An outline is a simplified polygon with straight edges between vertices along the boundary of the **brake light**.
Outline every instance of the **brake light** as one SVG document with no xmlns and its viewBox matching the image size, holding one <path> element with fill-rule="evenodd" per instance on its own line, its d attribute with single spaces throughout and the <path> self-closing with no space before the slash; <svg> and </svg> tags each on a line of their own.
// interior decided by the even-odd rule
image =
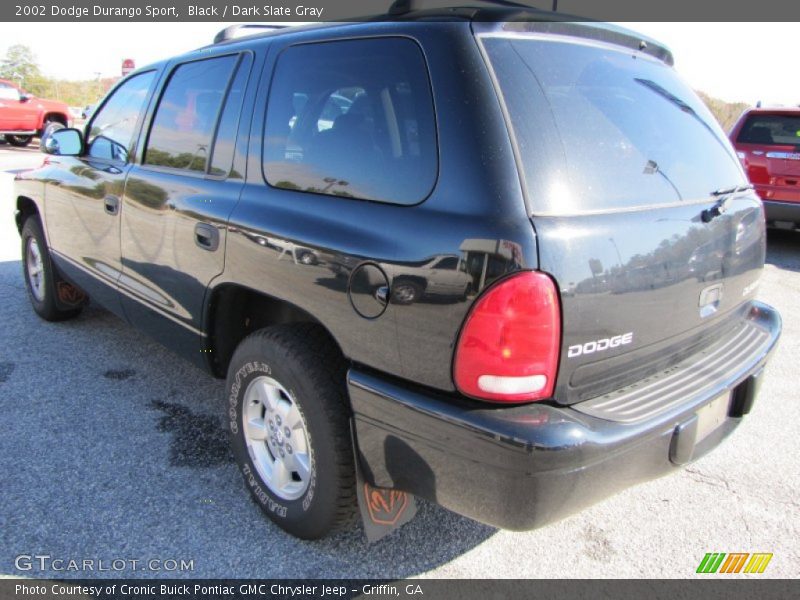
<svg viewBox="0 0 800 600">
<path fill-rule="evenodd" d="M 560 352 L 560 309 L 557 290 L 552 279 L 543 273 L 527 271 L 512 276 L 490 288 L 476 301 L 469 314 L 459 337 L 454 360 L 454 379 L 456 387 L 462 394 L 478 399 L 505 402 L 522 402 L 540 400 L 552 396 Z"/>
</svg>

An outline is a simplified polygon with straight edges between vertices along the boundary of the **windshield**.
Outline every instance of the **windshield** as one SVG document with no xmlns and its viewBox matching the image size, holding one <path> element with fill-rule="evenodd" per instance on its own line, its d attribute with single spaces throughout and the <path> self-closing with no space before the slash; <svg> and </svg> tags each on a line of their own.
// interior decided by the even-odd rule
<svg viewBox="0 0 800 600">
<path fill-rule="evenodd" d="M 485 36 L 481 39 L 497 78 L 517 144 L 524 179 L 533 214 L 569 214 L 705 200 L 716 189 L 747 183 L 729 141 L 709 111 L 672 68 L 655 59 L 614 46 L 561 38 Z"/>
<path fill-rule="evenodd" d="M 741 129 L 737 138 L 737 143 L 746 143 L 762 145 L 800 145 L 800 116 L 780 115 L 751 115 Z"/>
</svg>

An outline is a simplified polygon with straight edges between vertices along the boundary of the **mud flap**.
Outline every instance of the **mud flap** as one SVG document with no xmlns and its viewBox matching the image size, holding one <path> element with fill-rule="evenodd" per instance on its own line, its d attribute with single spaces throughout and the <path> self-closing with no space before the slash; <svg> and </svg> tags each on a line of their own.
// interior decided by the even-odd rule
<svg viewBox="0 0 800 600">
<path fill-rule="evenodd" d="M 376 542 L 411 520 L 416 515 L 417 509 L 415 498 L 412 494 L 389 488 L 382 488 L 373 486 L 366 481 L 362 468 L 356 442 L 354 425 L 351 419 L 351 434 L 356 474 L 356 481 L 358 505 L 366 537 L 369 543 Z"/>
<path fill-rule="evenodd" d="M 70 310 L 88 304 L 89 300 L 88 296 L 82 289 L 68 281 L 62 275 L 51 258 L 50 263 L 54 285 L 56 290 L 55 299 L 56 306 L 61 310 Z"/>
<path fill-rule="evenodd" d="M 60 278 L 59 274 L 55 274 L 56 302 L 59 309 L 66 310 L 82 306 L 88 302 L 88 296 L 81 289 L 66 281 Z"/>
<path fill-rule="evenodd" d="M 66 308 L 73 308 L 83 304 L 88 298 L 84 292 L 75 286 L 59 278 L 56 284 L 57 296 L 58 304 Z"/>
</svg>

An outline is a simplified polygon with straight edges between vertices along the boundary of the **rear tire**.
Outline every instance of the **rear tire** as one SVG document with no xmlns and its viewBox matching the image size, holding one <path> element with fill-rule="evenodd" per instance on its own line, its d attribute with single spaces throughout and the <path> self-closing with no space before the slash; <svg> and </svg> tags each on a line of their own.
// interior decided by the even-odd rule
<svg viewBox="0 0 800 600">
<path fill-rule="evenodd" d="M 49 321 L 60 321 L 73 318 L 81 312 L 83 306 L 78 306 L 67 310 L 60 308 L 56 301 L 56 286 L 57 282 L 64 284 L 56 275 L 38 217 L 29 215 L 24 224 L 21 233 L 22 264 L 23 276 L 30 301 L 35 312 L 43 319 Z"/>
<path fill-rule="evenodd" d="M 259 507 L 279 526 L 292 535 L 305 539 L 318 539 L 335 530 L 351 527 L 356 515 L 355 471 L 349 420 L 350 414 L 345 388 L 346 362 L 322 328 L 308 323 L 289 326 L 274 326 L 257 331 L 241 342 L 234 354 L 228 370 L 226 390 L 229 427 L 234 454 L 247 486 Z"/>
<path fill-rule="evenodd" d="M 17 147 L 27 147 L 31 142 L 34 136 L 16 135 L 5 135 L 6 141 L 11 145 Z"/>
</svg>

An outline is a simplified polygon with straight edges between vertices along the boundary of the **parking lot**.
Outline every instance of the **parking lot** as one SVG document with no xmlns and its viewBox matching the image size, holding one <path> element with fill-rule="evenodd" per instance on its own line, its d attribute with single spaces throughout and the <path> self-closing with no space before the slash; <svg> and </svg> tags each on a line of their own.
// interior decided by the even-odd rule
<svg viewBox="0 0 800 600">
<path fill-rule="evenodd" d="M 792 578 L 800 576 L 800 476 L 797 465 L 800 442 L 799 402 L 794 378 L 800 341 L 800 233 L 770 231 L 767 263 L 758 298 L 777 307 L 784 319 L 784 334 L 753 412 L 719 449 L 674 475 L 630 489 L 579 514 L 539 530 L 523 533 L 501 532 L 421 501 L 417 518 L 384 540 L 368 546 L 360 529 L 315 543 L 291 538 L 266 519 L 251 500 L 229 453 L 222 423 L 223 382 L 212 379 L 97 306 L 91 306 L 75 321 L 53 324 L 42 322 L 29 307 L 21 272 L 18 236 L 13 223 L 12 178 L 7 172 L 39 165 L 43 157 L 36 148 L 14 149 L 0 143 L 0 406 L 0 576 L 63 577 L 131 576 L 331 578 L 342 577 L 532 578 L 633 577 L 691 578 L 706 552 L 767 552 L 775 554 L 763 576 Z M 86 573 L 15 569 L 18 555 L 38 555 L 61 559 L 126 560 L 125 570 Z M 133 571 L 131 560 L 144 561 L 193 561 L 191 571 Z"/>
</svg>

